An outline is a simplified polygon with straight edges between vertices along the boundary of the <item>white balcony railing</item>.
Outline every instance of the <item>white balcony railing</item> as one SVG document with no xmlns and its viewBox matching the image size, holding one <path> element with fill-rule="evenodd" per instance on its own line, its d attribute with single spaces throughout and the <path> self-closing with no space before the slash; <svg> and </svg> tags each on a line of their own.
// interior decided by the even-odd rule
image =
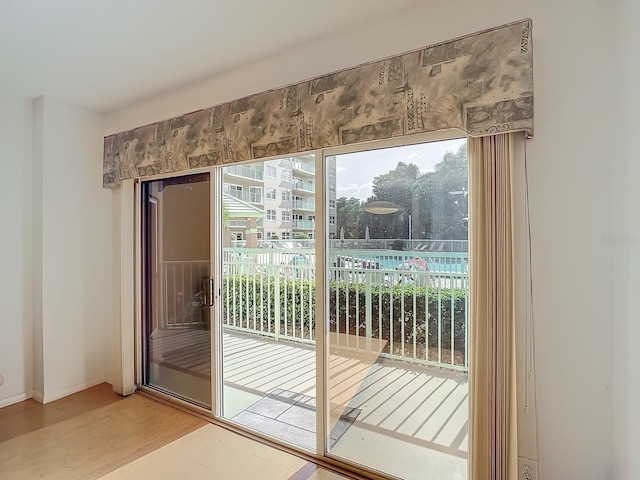
<svg viewBox="0 0 640 480">
<path fill-rule="evenodd" d="M 244 165 L 233 165 L 224 168 L 224 173 L 227 174 L 255 180 L 262 181 L 264 173 L 263 169 L 259 168 L 251 167 Z"/>
<path fill-rule="evenodd" d="M 246 228 L 247 223 L 246 220 L 228 220 L 226 226 L 228 228 Z"/>
<path fill-rule="evenodd" d="M 311 230 L 315 229 L 315 222 L 311 220 L 293 220 L 292 224 L 292 228 L 294 229 L 303 230 Z"/>
<path fill-rule="evenodd" d="M 292 165 L 293 170 L 296 170 L 304 172 L 310 174 L 315 174 L 315 165 L 294 161 Z"/>
<path fill-rule="evenodd" d="M 157 297 L 162 300 L 154 305 L 157 315 L 158 327 L 164 329 L 179 328 L 205 325 L 206 321 L 205 314 L 201 306 L 201 292 L 202 278 L 210 276 L 210 262 L 205 260 L 197 260 L 195 261 L 165 261 L 161 263 L 159 275 L 154 280 L 161 290 L 161 294 Z"/>
<path fill-rule="evenodd" d="M 360 339 L 374 339 L 385 344 L 380 356 L 463 371 L 468 371 L 468 257 L 466 253 L 434 253 L 373 251 L 330 249 L 328 257 L 328 319 L 330 331 L 342 333 L 355 347 Z M 223 253 L 223 279 L 221 287 L 224 325 L 229 328 L 281 339 L 310 343 L 315 342 L 315 254 L 313 249 L 276 248 L 224 248 Z M 155 305 L 158 327 L 166 329 L 205 325 L 208 319 L 200 305 L 202 279 L 210 275 L 208 260 L 180 262 L 162 262 L 157 283 L 162 290 L 159 305 Z"/>
<path fill-rule="evenodd" d="M 248 191 L 242 190 L 230 189 L 224 188 L 224 192 L 234 197 L 250 203 L 257 204 L 264 204 L 263 196 L 262 193 Z"/>
<path fill-rule="evenodd" d="M 385 343 L 381 356 L 463 371 L 468 371 L 468 288 L 467 255 L 452 253 L 422 255 L 415 252 L 374 252 L 364 257 L 361 251 L 331 250 L 329 254 L 329 302 L 328 319 L 331 331 L 343 333 L 356 346 L 359 338 L 371 338 Z M 313 249 L 240 249 L 225 249 L 223 261 L 225 274 L 222 288 L 225 327 L 273 337 L 310 343 L 315 341 L 315 257 Z"/>
<path fill-rule="evenodd" d="M 309 192 L 315 192 L 315 183 L 311 181 L 305 181 L 301 179 L 295 178 L 293 180 L 293 189 L 295 190 L 299 190 Z"/>
<path fill-rule="evenodd" d="M 298 200 L 294 200 L 293 203 L 293 209 L 302 210 L 315 211 L 315 203 L 313 202 Z"/>
</svg>

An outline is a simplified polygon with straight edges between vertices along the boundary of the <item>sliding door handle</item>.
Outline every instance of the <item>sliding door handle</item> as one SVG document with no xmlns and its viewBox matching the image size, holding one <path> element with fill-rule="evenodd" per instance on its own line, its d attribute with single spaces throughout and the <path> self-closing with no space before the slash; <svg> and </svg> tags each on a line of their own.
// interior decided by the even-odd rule
<svg viewBox="0 0 640 480">
<path fill-rule="evenodd" d="M 208 306 L 213 306 L 214 302 L 214 281 L 213 277 L 209 277 L 207 282 L 208 284 L 209 289 L 208 294 L 208 299 L 209 301 Z"/>
<path fill-rule="evenodd" d="M 203 307 L 208 306 L 209 302 L 208 295 L 208 283 L 209 277 L 203 277 L 203 278 L 201 282 L 201 288 L 200 292 L 201 296 L 201 307 Z"/>
<path fill-rule="evenodd" d="M 201 298 L 202 296 L 201 305 L 203 307 L 209 307 L 213 306 L 214 302 L 214 281 L 212 277 L 203 277 L 201 285 Z"/>
</svg>

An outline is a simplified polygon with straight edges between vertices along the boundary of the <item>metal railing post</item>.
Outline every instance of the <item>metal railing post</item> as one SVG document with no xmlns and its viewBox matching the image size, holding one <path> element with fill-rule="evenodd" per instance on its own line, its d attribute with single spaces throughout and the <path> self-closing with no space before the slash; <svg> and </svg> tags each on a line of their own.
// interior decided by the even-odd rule
<svg viewBox="0 0 640 480">
<path fill-rule="evenodd" d="M 329 276 L 335 283 L 333 290 L 325 292 L 334 300 L 336 331 L 346 331 L 346 347 L 372 349 L 374 310 L 376 310 L 376 339 L 387 343 L 383 357 L 414 361 L 464 371 L 468 370 L 468 276 L 466 264 L 467 253 L 434 252 L 429 254 L 414 252 L 363 252 L 340 247 L 340 252 L 329 251 Z M 224 263 L 229 274 L 252 273 L 252 278 L 234 281 L 227 285 L 225 299 L 230 316 L 228 320 L 230 328 L 266 335 L 278 342 L 279 338 L 309 343 L 316 341 L 311 330 L 307 339 L 304 334 L 304 318 L 300 317 L 301 335 L 288 331 L 288 317 L 292 308 L 293 321 L 298 316 L 306 314 L 306 300 L 310 309 L 313 302 L 312 291 L 296 305 L 291 305 L 296 294 L 306 295 L 304 284 L 313 278 L 314 255 L 304 249 L 275 249 L 258 251 L 232 248 L 228 250 Z M 242 314 L 249 308 L 244 306 L 248 296 L 248 289 L 253 289 L 253 296 L 267 299 L 266 314 L 269 319 L 268 331 L 257 324 L 258 311 L 253 307 L 254 324 L 243 322 Z M 414 290 L 412 298 L 399 297 L 410 286 L 426 286 L 424 318 L 417 319 L 418 299 Z M 169 265 L 161 265 L 161 288 L 168 289 L 167 285 L 175 275 L 178 282 L 180 275 L 171 261 Z M 392 266 L 406 263 L 408 259 L 428 261 L 430 269 L 426 271 L 397 269 Z M 460 344 L 460 354 L 464 356 L 464 362 L 456 361 L 456 326 L 462 321 L 465 335 Z M 464 290 L 464 313 L 456 314 L 456 289 Z M 424 354 L 418 351 L 419 326 L 424 328 Z M 364 282 L 364 292 L 356 290 L 354 299 L 349 297 L 350 287 L 357 289 Z M 365 320 L 364 342 L 358 339 L 362 320 Z M 404 345 L 406 334 L 410 328 L 413 341 Z M 402 321 L 398 333 L 394 331 L 394 321 Z M 432 340 L 436 343 L 432 359 L 429 346 Z M 389 304 L 383 304 L 383 295 L 390 295 Z M 444 335 L 447 325 L 451 336 L 447 341 Z M 176 299 L 164 298 L 163 307 Z M 350 320 L 355 317 L 355 331 L 351 330 Z M 310 259 L 301 263 L 292 259 L 299 257 Z M 431 312 L 429 307 L 431 300 L 435 305 L 435 311 Z M 450 318 L 446 326 L 444 318 L 448 310 Z M 444 348 L 449 350 L 449 358 L 445 360 Z M 166 321 L 168 317 L 161 315 L 159 321 Z M 411 342 L 413 346 L 409 353 L 406 349 Z M 403 286 L 395 292 L 394 284 Z M 379 289 L 374 300 L 374 286 Z M 394 341 L 401 342 L 396 351 Z M 259 273 L 267 278 L 255 278 Z M 345 322 L 344 327 L 340 325 L 343 317 Z M 445 301 L 446 292 L 451 296 Z M 364 294 L 365 306 L 361 303 Z M 411 319 L 408 308 L 412 308 Z M 353 313 L 349 307 L 353 303 Z"/>
<path fill-rule="evenodd" d="M 366 280 L 366 290 L 365 303 L 366 307 L 365 316 L 366 325 L 365 334 L 367 339 L 372 338 L 372 300 L 371 291 L 372 287 L 371 282 L 372 272 L 365 270 Z"/>
<path fill-rule="evenodd" d="M 277 264 L 274 261 L 273 256 L 275 252 L 271 252 L 271 262 L 273 266 L 275 275 L 275 280 L 274 284 L 275 292 L 275 309 L 274 313 L 275 317 L 275 326 L 274 333 L 276 342 L 279 338 L 281 321 L 280 308 L 280 273 L 278 270 Z"/>
</svg>

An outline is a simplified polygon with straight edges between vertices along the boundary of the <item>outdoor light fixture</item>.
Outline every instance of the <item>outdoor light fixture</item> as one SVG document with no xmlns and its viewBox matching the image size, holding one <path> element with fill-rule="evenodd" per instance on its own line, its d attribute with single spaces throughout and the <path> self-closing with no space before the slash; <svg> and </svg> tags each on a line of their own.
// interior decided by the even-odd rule
<svg viewBox="0 0 640 480">
<path fill-rule="evenodd" d="M 362 208 L 363 210 L 369 213 L 382 215 L 395 213 L 402 209 L 400 206 L 392 202 L 384 201 L 376 201 L 363 205 Z"/>
</svg>

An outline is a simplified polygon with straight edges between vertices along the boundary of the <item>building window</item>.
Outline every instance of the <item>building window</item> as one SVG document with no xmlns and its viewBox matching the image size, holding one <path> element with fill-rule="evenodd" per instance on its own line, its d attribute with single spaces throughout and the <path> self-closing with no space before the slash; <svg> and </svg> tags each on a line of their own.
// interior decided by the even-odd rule
<svg viewBox="0 0 640 480">
<path fill-rule="evenodd" d="M 276 178 L 276 167 L 274 166 L 266 165 L 266 176 L 270 178 Z"/>
<path fill-rule="evenodd" d="M 331 209 L 335 209 L 335 207 L 336 201 L 334 200 L 329 200 L 329 208 Z"/>
<path fill-rule="evenodd" d="M 288 189 L 283 189 L 282 192 L 282 201 L 286 201 L 287 202 L 291 201 L 291 191 Z"/>
<path fill-rule="evenodd" d="M 335 193 L 335 185 L 331 184 L 329 186 L 329 192 L 334 193 Z"/>
<path fill-rule="evenodd" d="M 276 210 L 271 209 L 267 209 L 266 212 L 266 217 L 267 221 L 276 221 Z"/>
<path fill-rule="evenodd" d="M 223 186 L 223 192 L 231 195 L 237 198 L 241 198 L 242 196 L 243 187 L 240 185 L 225 183 Z"/>
<path fill-rule="evenodd" d="M 289 210 L 282 210 L 281 214 L 282 222 L 289 222 L 291 219 L 291 211 Z"/>
<path fill-rule="evenodd" d="M 281 178 L 283 181 L 287 181 L 287 182 L 291 181 L 291 170 L 287 169 L 282 169 Z"/>
<path fill-rule="evenodd" d="M 276 189 L 274 188 L 267 188 L 266 191 L 266 198 L 272 200 L 276 200 Z"/>
<path fill-rule="evenodd" d="M 291 237 L 291 233 L 288 231 L 282 231 L 281 236 L 282 239 L 285 240 L 289 240 Z"/>
<path fill-rule="evenodd" d="M 267 239 L 271 239 L 275 236 L 275 232 L 268 231 L 267 234 Z"/>
<path fill-rule="evenodd" d="M 309 221 L 315 221 L 315 215 L 309 215 L 308 218 Z"/>
<path fill-rule="evenodd" d="M 263 236 L 262 232 L 260 231 L 258 231 L 257 234 L 257 238 L 258 240 L 262 240 Z"/>
<path fill-rule="evenodd" d="M 334 216 L 329 216 L 329 225 L 335 225 L 335 223 L 336 217 Z"/>
<path fill-rule="evenodd" d="M 253 203 L 263 203 L 262 198 L 262 187 L 249 187 L 249 195 L 248 200 Z M 247 200 L 246 198 L 243 200 Z"/>
<path fill-rule="evenodd" d="M 335 168 L 330 167 L 328 170 L 329 170 L 329 177 L 335 177 L 336 172 Z"/>
</svg>

